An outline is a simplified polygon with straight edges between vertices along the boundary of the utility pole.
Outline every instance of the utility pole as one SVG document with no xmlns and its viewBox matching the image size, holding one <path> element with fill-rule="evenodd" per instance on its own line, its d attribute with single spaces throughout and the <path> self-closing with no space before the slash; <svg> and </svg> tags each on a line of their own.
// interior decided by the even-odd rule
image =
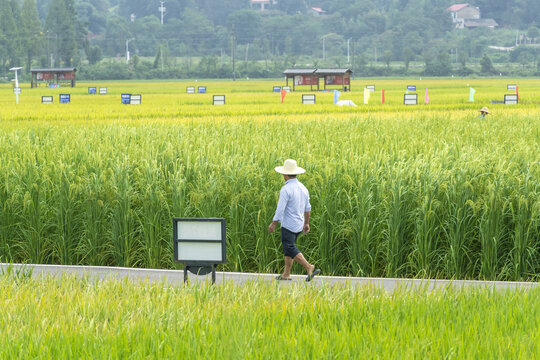
<svg viewBox="0 0 540 360">
<path fill-rule="evenodd" d="M 237 80 L 236 79 L 235 66 L 235 53 L 236 43 L 235 26 L 236 25 L 232 24 L 232 52 L 231 50 L 232 58 L 232 69 L 233 81 Z"/>
<path fill-rule="evenodd" d="M 350 64 L 350 40 L 353 38 L 349 38 L 347 41 L 347 64 Z"/>
<path fill-rule="evenodd" d="M 166 10 L 166 8 L 164 6 L 164 1 L 160 1 L 161 6 L 157 9 L 160 11 L 161 15 L 161 23 L 163 26 L 164 20 L 164 14 Z"/>
<path fill-rule="evenodd" d="M 129 45 L 129 41 L 135 40 L 133 38 L 131 39 L 127 39 L 126 42 L 126 64 L 128 64 L 130 59 Z"/>
</svg>

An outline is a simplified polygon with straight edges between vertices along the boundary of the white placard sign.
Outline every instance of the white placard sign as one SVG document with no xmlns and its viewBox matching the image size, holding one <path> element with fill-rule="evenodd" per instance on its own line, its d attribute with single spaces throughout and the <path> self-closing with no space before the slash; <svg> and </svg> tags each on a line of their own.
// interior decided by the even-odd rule
<svg viewBox="0 0 540 360">
<path fill-rule="evenodd" d="M 282 89 L 287 92 L 290 92 L 291 91 L 291 87 L 289 86 L 283 86 L 283 88 Z"/>
<path fill-rule="evenodd" d="M 315 104 L 316 102 L 316 95 L 314 94 L 305 94 L 303 95 L 302 96 L 302 104 Z"/>
<path fill-rule="evenodd" d="M 417 105 L 417 94 L 405 94 L 404 97 L 404 104 L 407 105 Z"/>
<path fill-rule="evenodd" d="M 213 105 L 225 105 L 225 95 L 214 95 L 213 98 Z"/>
<path fill-rule="evenodd" d="M 102 95 L 106 95 L 107 93 L 107 88 L 99 88 L 99 94 Z"/>
<path fill-rule="evenodd" d="M 191 94 L 195 94 L 195 87 L 193 86 L 188 86 L 190 87 L 186 87 L 186 93 Z"/>
<path fill-rule="evenodd" d="M 132 94 L 130 98 L 130 104 L 133 105 L 140 105 L 142 101 L 142 98 L 140 94 Z"/>
<path fill-rule="evenodd" d="M 42 103 L 45 104 L 52 104 L 53 102 L 53 96 L 42 96 Z"/>
<path fill-rule="evenodd" d="M 507 90 L 511 91 L 515 91 L 517 86 L 518 85 L 512 84 L 508 84 L 507 86 Z"/>
<path fill-rule="evenodd" d="M 518 95 L 516 94 L 508 94 L 504 96 L 504 104 L 507 105 L 517 105 L 518 103 Z"/>
<path fill-rule="evenodd" d="M 180 219 L 176 218 L 172 220 L 174 225 L 173 229 L 175 261 L 190 264 L 221 264 L 226 263 L 226 244 L 225 219 L 217 219 L 213 218 L 205 219 Z"/>
<path fill-rule="evenodd" d="M 366 85 L 366 88 L 372 92 L 375 92 L 375 85 Z"/>
</svg>

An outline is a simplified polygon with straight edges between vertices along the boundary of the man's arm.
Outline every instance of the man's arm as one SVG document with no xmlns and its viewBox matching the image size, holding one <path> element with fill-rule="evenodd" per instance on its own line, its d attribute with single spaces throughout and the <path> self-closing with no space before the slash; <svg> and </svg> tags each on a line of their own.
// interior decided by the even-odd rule
<svg viewBox="0 0 540 360">
<path fill-rule="evenodd" d="M 305 234 L 309 232 L 310 230 L 309 219 L 310 221 L 310 212 L 305 212 L 304 215 L 304 220 L 303 233 Z"/>
<path fill-rule="evenodd" d="M 284 188 L 282 188 L 280 192 L 280 196 L 278 202 L 277 208 L 272 222 L 269 226 L 268 228 L 268 232 L 271 233 L 275 230 L 277 223 L 282 221 L 283 220 L 283 216 L 288 199 L 287 193 L 286 192 Z"/>
</svg>

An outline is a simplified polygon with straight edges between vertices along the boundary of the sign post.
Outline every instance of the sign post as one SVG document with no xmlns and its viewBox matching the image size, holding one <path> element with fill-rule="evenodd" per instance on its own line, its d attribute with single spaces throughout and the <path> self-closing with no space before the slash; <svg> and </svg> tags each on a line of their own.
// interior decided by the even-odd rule
<svg viewBox="0 0 540 360">
<path fill-rule="evenodd" d="M 217 264 L 226 264 L 226 228 L 225 219 L 221 218 L 173 218 L 174 261 L 184 263 L 184 283 L 188 280 L 188 271 L 198 275 L 205 275 L 212 272 L 212 283 L 215 283 L 216 275 L 215 271 Z"/>
<path fill-rule="evenodd" d="M 19 104 L 19 94 L 21 93 L 21 89 L 19 88 L 18 77 L 18 70 L 20 70 L 23 68 L 21 67 L 13 67 L 8 70 L 13 71 L 15 71 L 15 86 L 14 91 L 16 95 L 16 104 Z"/>
</svg>

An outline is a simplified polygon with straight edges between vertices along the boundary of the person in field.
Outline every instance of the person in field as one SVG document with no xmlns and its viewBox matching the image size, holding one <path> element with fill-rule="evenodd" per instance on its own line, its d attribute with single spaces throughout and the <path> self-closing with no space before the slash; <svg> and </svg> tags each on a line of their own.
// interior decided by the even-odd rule
<svg viewBox="0 0 540 360">
<path fill-rule="evenodd" d="M 286 159 L 283 166 L 276 167 L 275 171 L 283 175 L 285 183 L 281 189 L 277 208 L 272 222 L 267 229 L 270 234 L 274 232 L 278 222 L 281 223 L 281 238 L 285 260 L 285 265 L 283 273 L 275 278 L 278 280 L 291 280 L 290 273 L 294 260 L 304 267 L 308 274 L 306 281 L 311 281 L 316 275 L 320 273 L 320 269 L 315 269 L 314 265 L 310 264 L 296 246 L 296 241 L 300 233 L 307 234 L 310 230 L 309 222 L 310 218 L 311 206 L 309 200 L 309 193 L 307 189 L 295 176 L 305 173 L 304 169 L 297 166 L 297 161 L 290 159 Z"/>
<path fill-rule="evenodd" d="M 485 116 L 489 114 L 489 109 L 486 107 L 482 107 L 480 111 L 480 115 L 478 116 L 482 119 L 485 119 Z"/>
</svg>

